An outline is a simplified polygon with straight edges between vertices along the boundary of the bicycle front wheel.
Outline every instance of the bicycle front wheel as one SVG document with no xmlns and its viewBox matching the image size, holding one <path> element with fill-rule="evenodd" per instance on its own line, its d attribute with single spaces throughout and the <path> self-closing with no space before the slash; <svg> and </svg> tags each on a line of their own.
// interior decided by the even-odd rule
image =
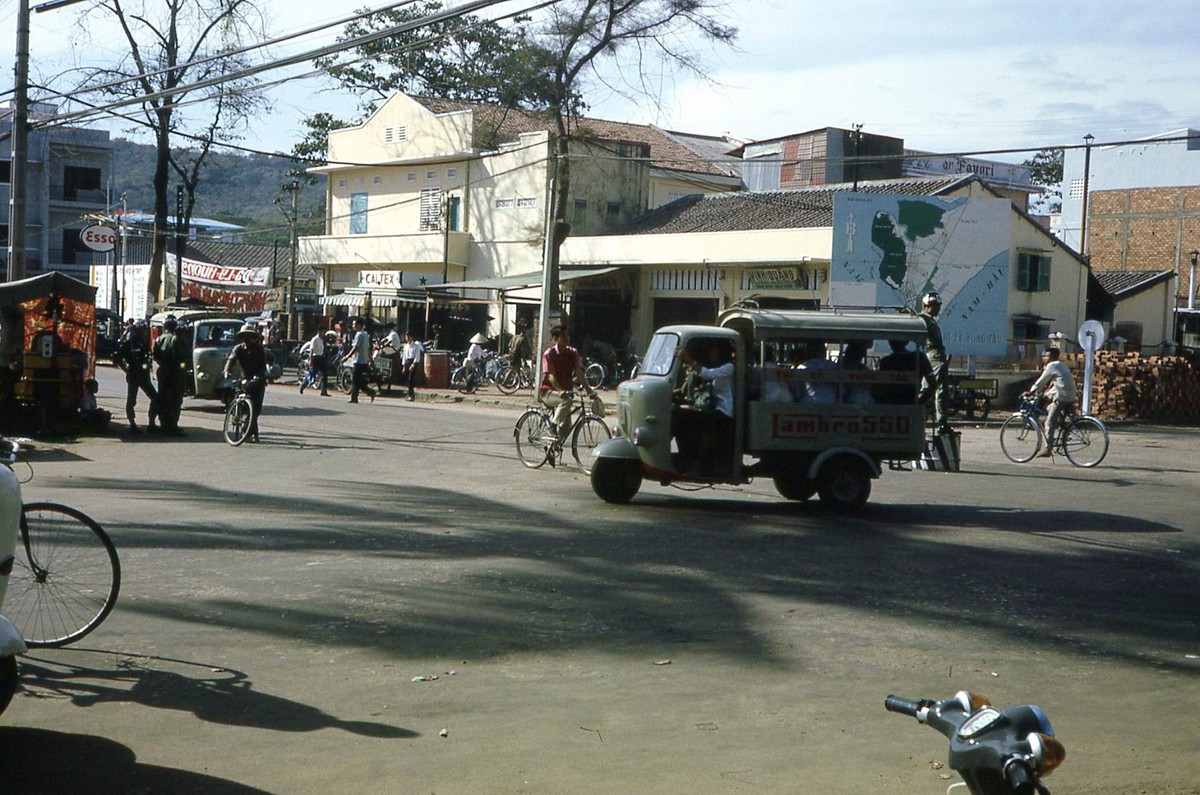
<svg viewBox="0 0 1200 795">
<path fill-rule="evenodd" d="M 1000 432 L 1000 441 L 1003 452 L 1012 461 L 1016 463 L 1025 463 L 1031 460 L 1038 452 L 1042 443 L 1040 430 L 1036 421 L 1029 416 L 1017 414 L 1005 421 Z"/>
<path fill-rule="evenodd" d="M 544 465 L 551 453 L 550 425 L 546 416 L 535 409 L 529 409 L 519 417 L 514 429 L 514 439 L 518 457 L 524 466 L 531 468 L 538 468 Z"/>
<path fill-rule="evenodd" d="M 584 473 L 590 475 L 595 461 L 593 451 L 601 443 L 611 438 L 612 434 L 607 424 L 598 417 L 590 416 L 581 419 L 575 426 L 572 438 L 572 453 L 577 463 Z"/>
<path fill-rule="evenodd" d="M 1065 455 L 1076 466 L 1087 468 L 1096 466 L 1105 458 L 1109 444 L 1108 432 L 1103 423 L 1093 417 L 1077 417 L 1061 431 L 1063 438 L 1062 442 Z"/>
<path fill-rule="evenodd" d="M 249 435 L 251 427 L 253 410 L 249 399 L 244 396 L 238 396 L 228 407 L 225 416 L 223 430 L 224 437 L 228 444 L 236 447 L 242 444 Z"/>
<path fill-rule="evenodd" d="M 17 552 L 5 599 L 5 613 L 21 631 L 29 647 L 59 647 L 78 640 L 92 631 L 106 618 L 116 601 L 120 587 L 120 564 L 115 547 L 108 536 L 95 521 L 78 510 L 54 503 L 28 503 L 23 506 L 21 522 L 22 544 Z"/>
</svg>

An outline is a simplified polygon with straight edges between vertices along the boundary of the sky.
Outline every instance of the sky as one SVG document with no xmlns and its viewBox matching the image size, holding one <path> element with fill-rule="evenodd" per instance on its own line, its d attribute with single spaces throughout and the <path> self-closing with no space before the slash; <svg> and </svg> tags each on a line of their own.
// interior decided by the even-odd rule
<svg viewBox="0 0 1200 795">
<path fill-rule="evenodd" d="M 1041 147 L 1082 144 L 1084 135 L 1093 134 L 1098 144 L 1133 139 L 1200 125 L 1200 18 L 1192 0 L 1049 2 L 973 0 L 858 0 L 854 3 L 796 0 L 737 0 L 726 5 L 721 17 L 740 30 L 735 47 L 713 51 L 697 40 L 672 41 L 672 48 L 690 48 L 701 57 L 708 79 L 664 73 L 659 62 L 618 57 L 586 89 L 591 116 L 697 133 L 758 140 L 830 126 L 848 128 L 861 123 L 865 132 L 901 137 L 909 148 L 948 154 L 1026 149 L 994 158 L 1019 162 Z M 78 22 L 84 4 L 33 15 L 31 28 L 32 82 L 47 81 L 79 62 L 119 51 L 119 38 L 93 27 L 83 31 Z M 320 109 L 351 116 L 356 102 L 313 81 L 297 81 L 269 90 L 275 111 L 257 122 L 243 144 L 269 151 L 288 151 L 301 134 L 300 119 Z M 274 33 L 293 32 L 350 15 L 363 0 L 258 0 Z M 14 0 L 0 0 L 0 56 L 13 63 L 17 6 Z M 330 42 L 333 32 L 278 47 L 276 54 L 295 53 Z M 12 89 L 11 71 L 0 82 L 0 91 Z"/>
</svg>

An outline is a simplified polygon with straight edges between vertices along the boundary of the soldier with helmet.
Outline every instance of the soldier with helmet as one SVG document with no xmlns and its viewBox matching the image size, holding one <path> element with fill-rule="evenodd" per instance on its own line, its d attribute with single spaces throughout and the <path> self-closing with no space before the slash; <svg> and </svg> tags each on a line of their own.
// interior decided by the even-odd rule
<svg viewBox="0 0 1200 795">
<path fill-rule="evenodd" d="M 934 419 L 935 429 L 938 434 L 945 434 L 951 432 L 945 411 L 949 401 L 949 381 L 948 374 L 949 360 L 938 321 L 943 301 L 937 291 L 929 291 L 922 296 L 922 309 L 919 315 L 926 325 L 927 331 L 926 354 L 933 371 L 933 377 L 935 384 Z"/>
<path fill-rule="evenodd" d="M 156 419 L 158 415 L 158 395 L 151 380 L 150 374 L 152 358 L 149 337 L 149 328 L 144 320 L 140 320 L 127 326 L 114 357 L 114 361 L 124 372 L 127 385 L 126 415 L 129 425 L 129 433 L 134 435 L 142 433 L 136 422 L 136 404 L 139 391 L 144 392 L 149 401 L 148 428 L 152 433 L 156 431 Z"/>
<path fill-rule="evenodd" d="M 163 322 L 162 331 L 153 344 L 153 358 L 158 367 L 157 371 L 159 404 L 158 412 L 163 434 L 179 436 L 185 435 L 178 425 L 184 394 L 184 375 L 185 353 L 184 346 L 177 336 L 178 320 L 172 315 L 168 315 Z"/>
</svg>

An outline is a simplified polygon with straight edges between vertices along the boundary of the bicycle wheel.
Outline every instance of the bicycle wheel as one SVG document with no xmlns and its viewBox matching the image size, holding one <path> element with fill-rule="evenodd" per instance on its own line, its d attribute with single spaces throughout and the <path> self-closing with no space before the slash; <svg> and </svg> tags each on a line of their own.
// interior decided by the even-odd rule
<svg viewBox="0 0 1200 795">
<path fill-rule="evenodd" d="M 538 468 L 544 465 L 550 456 L 552 442 L 549 438 L 550 425 L 547 416 L 536 409 L 529 409 L 520 416 L 514 428 L 514 439 L 518 457 L 524 466 L 531 468 Z"/>
<path fill-rule="evenodd" d="M 990 414 L 991 408 L 990 400 L 987 396 L 976 395 L 967 399 L 966 404 L 967 417 L 970 419 L 982 420 L 986 420 Z"/>
<path fill-rule="evenodd" d="M 583 472 L 590 475 L 594 464 L 593 452 L 595 447 L 612 437 L 611 431 L 606 423 L 598 417 L 588 416 L 576 423 L 572 437 L 572 455 Z"/>
<path fill-rule="evenodd" d="M 348 368 L 342 368 L 339 372 L 337 380 L 337 386 L 340 391 L 347 393 L 352 392 L 353 382 L 353 370 Z"/>
<path fill-rule="evenodd" d="M 510 366 L 501 371 L 496 378 L 496 383 L 497 387 L 501 393 L 508 395 L 514 394 L 520 386 L 520 375 L 517 369 Z"/>
<path fill-rule="evenodd" d="M 232 446 L 239 446 L 245 441 L 250 432 L 253 410 L 249 399 L 243 395 L 239 395 L 227 408 L 224 421 L 223 432 L 226 442 Z"/>
<path fill-rule="evenodd" d="M 22 508 L 22 543 L 17 552 L 5 599 L 5 613 L 21 631 L 29 647 L 59 647 L 80 639 L 96 628 L 111 611 L 120 590 L 120 566 L 116 550 L 111 540 L 95 521 L 78 510 L 54 503 L 27 503 Z"/>
<path fill-rule="evenodd" d="M 1016 463 L 1024 463 L 1030 461 L 1038 452 L 1042 444 L 1041 433 L 1038 425 L 1033 418 L 1017 413 L 1004 422 L 1000 432 L 1000 441 L 1003 452 L 1010 460 Z"/>
<path fill-rule="evenodd" d="M 1109 440 L 1107 430 L 1103 423 L 1091 417 L 1083 416 L 1075 419 L 1062 430 L 1062 444 L 1065 455 L 1076 466 L 1088 468 L 1098 465 L 1105 458 L 1109 444 Z"/>
<path fill-rule="evenodd" d="M 605 381 L 606 373 L 604 366 L 597 362 L 593 362 L 585 368 L 584 374 L 587 385 L 592 389 L 600 388 Z"/>
</svg>

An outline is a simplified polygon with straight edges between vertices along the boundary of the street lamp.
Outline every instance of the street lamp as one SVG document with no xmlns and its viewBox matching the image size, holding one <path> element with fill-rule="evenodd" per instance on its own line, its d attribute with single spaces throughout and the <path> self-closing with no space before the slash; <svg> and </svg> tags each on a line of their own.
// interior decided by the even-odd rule
<svg viewBox="0 0 1200 795">
<path fill-rule="evenodd" d="M 1085 157 L 1083 181 L 1083 188 L 1081 220 L 1081 234 L 1080 253 L 1087 258 L 1088 252 L 1087 232 L 1090 167 L 1091 148 L 1095 137 L 1089 133 L 1083 137 L 1085 144 Z"/>
</svg>

